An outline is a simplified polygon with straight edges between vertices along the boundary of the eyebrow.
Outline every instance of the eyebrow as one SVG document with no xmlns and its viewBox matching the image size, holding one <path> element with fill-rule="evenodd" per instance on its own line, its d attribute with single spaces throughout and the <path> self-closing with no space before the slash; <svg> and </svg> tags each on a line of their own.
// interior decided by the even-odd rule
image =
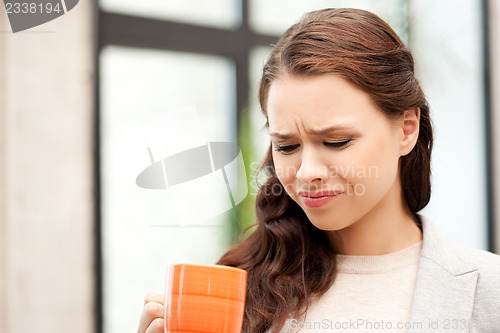
<svg viewBox="0 0 500 333">
<path fill-rule="evenodd" d="M 352 127 L 342 126 L 331 126 L 323 129 L 317 130 L 312 129 L 308 131 L 306 131 L 307 134 L 312 135 L 324 135 L 335 131 L 338 130 L 350 129 Z M 275 137 L 282 139 L 287 139 L 292 137 L 295 135 L 284 133 L 273 132 L 269 134 L 270 136 Z"/>
</svg>

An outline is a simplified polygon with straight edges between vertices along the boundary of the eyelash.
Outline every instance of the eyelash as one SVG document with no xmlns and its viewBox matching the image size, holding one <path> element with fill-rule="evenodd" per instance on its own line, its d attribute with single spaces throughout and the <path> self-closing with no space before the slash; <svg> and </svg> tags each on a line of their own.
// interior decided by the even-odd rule
<svg viewBox="0 0 500 333">
<path fill-rule="evenodd" d="M 283 153 L 287 153 L 291 152 L 300 146 L 299 144 L 292 145 L 286 146 L 282 146 L 278 144 L 275 148 L 275 151 Z M 340 149 L 344 147 L 349 143 L 350 143 L 352 139 L 350 139 L 345 141 L 339 142 L 325 142 L 324 144 L 329 147 L 336 149 Z"/>
</svg>

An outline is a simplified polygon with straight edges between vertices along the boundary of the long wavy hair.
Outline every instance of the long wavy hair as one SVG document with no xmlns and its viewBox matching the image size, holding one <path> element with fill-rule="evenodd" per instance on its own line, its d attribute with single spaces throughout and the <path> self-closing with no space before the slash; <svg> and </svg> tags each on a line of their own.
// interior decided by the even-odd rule
<svg viewBox="0 0 500 333">
<path fill-rule="evenodd" d="M 431 178 L 430 161 L 433 142 L 432 128 L 428 104 L 421 88 L 414 75 L 414 62 L 410 52 L 389 25 L 372 13 L 355 9 L 324 9 L 308 13 L 297 23 L 290 27 L 278 41 L 264 66 L 259 91 L 259 99 L 262 110 L 267 119 L 267 100 L 270 84 L 284 73 L 300 76 L 337 75 L 349 81 L 369 95 L 371 99 L 390 120 L 402 116 L 405 110 L 420 108 L 420 125 L 418 141 L 410 153 L 400 158 L 399 165 L 405 207 L 420 224 L 417 212 L 428 204 L 431 192 Z M 301 208 L 286 193 L 275 173 L 271 145 L 259 170 L 266 172 L 267 179 L 259 188 L 256 199 L 256 222 L 252 227 L 256 229 L 246 238 L 223 255 L 218 264 L 240 267 L 248 272 L 247 295 L 242 332 L 278 332 L 289 316 L 299 316 L 305 313 L 312 299 L 325 293 L 333 284 L 336 274 L 335 254 L 325 232 L 313 226 Z"/>
</svg>

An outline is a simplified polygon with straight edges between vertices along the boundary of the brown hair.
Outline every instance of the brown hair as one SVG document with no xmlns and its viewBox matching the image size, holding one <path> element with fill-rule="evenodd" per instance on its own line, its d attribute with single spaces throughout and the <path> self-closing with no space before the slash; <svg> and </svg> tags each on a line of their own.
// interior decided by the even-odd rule
<svg viewBox="0 0 500 333">
<path fill-rule="evenodd" d="M 428 104 L 420 86 L 414 75 L 414 61 L 409 51 L 388 24 L 370 12 L 354 9 L 323 9 L 306 14 L 299 22 L 288 29 L 274 47 L 264 67 L 259 90 L 259 99 L 262 110 L 267 119 L 267 100 L 270 83 L 284 73 L 306 76 L 333 74 L 346 79 L 365 92 L 389 119 L 397 119 L 407 110 L 420 108 L 420 128 L 417 143 L 410 153 L 400 158 L 400 175 L 406 208 L 418 222 L 417 212 L 427 205 L 431 192 L 431 178 L 430 162 L 433 140 L 432 128 Z M 306 311 L 312 297 L 321 295 L 332 286 L 336 273 L 334 252 L 326 237 L 326 233 L 312 225 L 303 211 L 283 190 L 276 192 L 275 187 L 281 186 L 276 174 L 272 157 L 272 147 L 270 147 L 260 169 L 267 172 L 268 179 L 259 189 L 256 199 L 257 228 L 250 236 L 227 252 L 217 263 L 244 268 L 248 273 L 247 297 L 243 327 L 243 332 L 263 332 L 268 329 L 278 332 L 289 315 L 300 315 Z"/>
</svg>

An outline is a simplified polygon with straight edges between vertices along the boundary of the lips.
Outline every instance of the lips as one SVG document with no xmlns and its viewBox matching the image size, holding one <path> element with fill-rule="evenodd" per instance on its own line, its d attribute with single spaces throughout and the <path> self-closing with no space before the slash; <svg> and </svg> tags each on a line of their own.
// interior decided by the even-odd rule
<svg viewBox="0 0 500 333">
<path fill-rule="evenodd" d="M 336 198 L 344 192 L 338 191 L 329 191 L 313 192 L 315 193 L 301 191 L 298 194 L 303 202 L 307 207 L 314 208 L 322 207 Z"/>
<path fill-rule="evenodd" d="M 344 193 L 341 191 L 329 191 L 313 192 L 315 193 L 300 191 L 302 192 L 298 192 L 298 195 L 302 197 L 313 198 L 318 198 L 328 196 L 334 196 Z"/>
</svg>

